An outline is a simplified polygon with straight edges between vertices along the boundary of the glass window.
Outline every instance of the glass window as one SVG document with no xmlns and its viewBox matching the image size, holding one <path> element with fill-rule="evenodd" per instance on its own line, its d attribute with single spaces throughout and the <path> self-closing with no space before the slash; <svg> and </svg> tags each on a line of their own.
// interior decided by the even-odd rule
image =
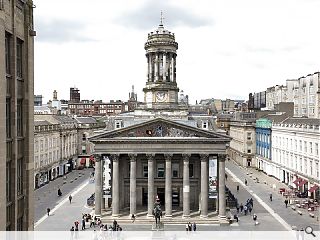
<svg viewBox="0 0 320 240">
<path fill-rule="evenodd" d="M 174 178 L 178 178 L 179 176 L 179 163 L 172 163 L 172 177 Z"/>
<path fill-rule="evenodd" d="M 318 156 L 319 152 L 319 147 L 318 143 L 315 143 L 315 155 Z"/>
<path fill-rule="evenodd" d="M 251 132 L 248 132 L 247 135 L 247 140 L 251 140 Z"/>
<path fill-rule="evenodd" d="M 11 161 L 10 161 L 6 163 L 6 198 L 7 202 L 10 202 L 11 198 L 11 186 L 10 188 L 11 180 Z"/>
<path fill-rule="evenodd" d="M 164 163 L 158 163 L 157 166 L 157 177 L 160 178 L 164 178 Z"/>
<path fill-rule="evenodd" d="M 8 98 L 6 100 L 6 136 L 7 138 L 11 138 L 11 100 L 12 99 Z"/>
<path fill-rule="evenodd" d="M 147 164 L 143 164 L 143 177 L 146 178 L 148 177 L 148 165 Z"/>
<path fill-rule="evenodd" d="M 312 146 L 312 142 L 309 142 L 310 153 L 312 154 L 313 152 Z"/>
<path fill-rule="evenodd" d="M 23 116 L 22 118 L 23 114 L 23 104 L 22 106 L 23 102 L 22 99 L 18 99 L 17 102 L 17 136 L 23 136 Z"/>
<path fill-rule="evenodd" d="M 17 66 L 16 66 L 17 68 L 16 73 L 17 71 L 17 76 L 21 78 L 23 77 L 23 73 L 22 58 L 23 54 L 22 56 L 23 45 L 23 41 L 22 41 L 19 39 L 17 39 L 16 50 L 17 51 L 16 54 L 16 62 Z"/>
<path fill-rule="evenodd" d="M 11 35 L 7 34 L 5 36 L 5 59 L 6 69 L 6 73 L 9 74 L 11 73 L 10 68 L 11 70 L 10 63 L 10 51 L 11 53 L 10 48 L 10 36 Z"/>
<path fill-rule="evenodd" d="M 18 195 L 19 195 L 23 194 L 23 160 L 21 157 L 19 160 L 18 158 L 17 165 L 17 191 Z"/>
</svg>

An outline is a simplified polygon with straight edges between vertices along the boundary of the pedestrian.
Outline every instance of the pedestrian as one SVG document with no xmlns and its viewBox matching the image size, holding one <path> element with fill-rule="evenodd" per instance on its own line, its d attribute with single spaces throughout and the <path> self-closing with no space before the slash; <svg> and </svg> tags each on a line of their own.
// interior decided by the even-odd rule
<svg viewBox="0 0 320 240">
<path fill-rule="evenodd" d="M 226 182 L 228 177 L 228 176 L 225 172 L 225 176 Z"/>
<path fill-rule="evenodd" d="M 83 217 L 82 222 L 82 230 L 85 230 L 85 219 Z"/>
<path fill-rule="evenodd" d="M 69 197 L 69 201 L 71 205 L 72 198 L 71 194 Z"/>
<path fill-rule="evenodd" d="M 113 222 L 113 231 L 116 231 L 117 223 L 117 221 L 115 219 Z"/>
<path fill-rule="evenodd" d="M 63 195 L 62 194 L 60 187 L 57 192 L 59 197 Z"/>
<path fill-rule="evenodd" d="M 252 208 L 250 204 L 248 207 L 248 210 L 251 216 Z"/>
<path fill-rule="evenodd" d="M 91 228 L 93 225 L 94 227 L 93 220 L 92 218 L 89 218 L 89 227 Z"/>
<path fill-rule="evenodd" d="M 132 214 L 131 217 L 132 223 L 134 223 L 136 218 L 134 214 Z"/>
<path fill-rule="evenodd" d="M 239 212 L 239 208 L 240 210 L 239 205 L 236 206 L 237 212 L 238 214 Z"/>
<path fill-rule="evenodd" d="M 49 217 L 50 212 L 50 208 L 47 208 L 47 214 Z"/>
<path fill-rule="evenodd" d="M 239 218 L 237 214 L 234 214 L 234 221 L 235 219 L 237 223 L 239 220 Z"/>
<path fill-rule="evenodd" d="M 78 225 L 79 227 L 79 222 L 77 221 L 75 222 L 74 223 L 75 227 L 75 231 L 79 231 Z"/>
<path fill-rule="evenodd" d="M 72 226 L 70 230 L 70 231 L 74 231 L 74 226 Z"/>
<path fill-rule="evenodd" d="M 244 214 L 247 215 L 248 208 L 246 204 L 244 207 Z"/>
<path fill-rule="evenodd" d="M 189 231 L 188 222 L 186 225 L 186 231 Z"/>
<path fill-rule="evenodd" d="M 243 211 L 243 207 L 244 209 L 242 202 L 240 205 L 240 211 L 242 214 Z"/>
<path fill-rule="evenodd" d="M 194 232 L 195 230 L 196 232 L 196 228 L 197 228 L 195 221 L 192 226 Z"/>
<path fill-rule="evenodd" d="M 286 209 L 288 204 L 288 199 L 285 199 L 284 204 L 285 202 Z"/>
<path fill-rule="evenodd" d="M 272 193 L 270 193 L 269 198 L 271 202 L 272 200 Z"/>
<path fill-rule="evenodd" d="M 249 201 L 253 209 L 253 199 L 251 197 L 250 201 Z"/>
<path fill-rule="evenodd" d="M 247 179 L 245 179 L 245 184 L 247 187 Z"/>
<path fill-rule="evenodd" d="M 237 192 L 239 192 L 239 185 L 237 185 Z"/>
<path fill-rule="evenodd" d="M 188 230 L 191 231 L 192 231 L 192 229 L 191 222 L 188 222 Z"/>
<path fill-rule="evenodd" d="M 258 225 L 259 224 L 257 220 L 257 216 L 254 212 L 253 217 L 254 225 Z"/>
</svg>

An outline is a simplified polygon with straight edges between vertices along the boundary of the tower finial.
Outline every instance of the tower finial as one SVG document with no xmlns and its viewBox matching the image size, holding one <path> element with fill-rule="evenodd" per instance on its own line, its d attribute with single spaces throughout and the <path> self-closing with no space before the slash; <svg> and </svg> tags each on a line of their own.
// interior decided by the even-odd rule
<svg viewBox="0 0 320 240">
<path fill-rule="evenodd" d="M 163 18 L 163 12 L 161 9 L 160 16 L 160 26 L 164 26 L 163 25 L 164 16 Z"/>
</svg>

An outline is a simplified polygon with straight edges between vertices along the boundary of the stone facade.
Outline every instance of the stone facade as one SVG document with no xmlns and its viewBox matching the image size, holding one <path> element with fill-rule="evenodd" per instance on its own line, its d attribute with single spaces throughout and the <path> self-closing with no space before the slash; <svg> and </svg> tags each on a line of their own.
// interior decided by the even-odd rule
<svg viewBox="0 0 320 240">
<path fill-rule="evenodd" d="M 319 144 L 320 134 L 319 127 L 320 119 L 294 118 L 289 118 L 281 123 L 272 125 L 272 160 L 270 164 L 270 170 L 268 174 L 273 176 L 292 187 L 296 188 L 302 192 L 307 191 L 309 195 L 317 193 L 319 198 L 319 191 L 308 191 L 312 187 L 315 185 L 320 186 L 319 176 Z M 302 181 L 295 181 L 300 179 Z"/>
<path fill-rule="evenodd" d="M 33 74 L 34 68 L 34 40 L 35 32 L 33 29 L 33 4 L 31 0 L 24 1 L 14 0 L 4 0 L 0 2 L 0 112 L 0 209 L 1 214 L 0 221 L 0 231 L 11 230 L 33 230 L 33 210 L 34 206 L 33 191 L 33 106 L 34 90 L 33 92 L 34 78 Z"/>
</svg>

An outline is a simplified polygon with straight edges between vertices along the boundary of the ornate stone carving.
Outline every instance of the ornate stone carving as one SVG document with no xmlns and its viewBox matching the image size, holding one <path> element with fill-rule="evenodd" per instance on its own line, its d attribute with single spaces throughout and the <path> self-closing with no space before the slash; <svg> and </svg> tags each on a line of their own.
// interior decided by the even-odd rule
<svg viewBox="0 0 320 240">
<path fill-rule="evenodd" d="M 136 161 L 137 155 L 138 154 L 128 154 L 130 161 Z"/>
<path fill-rule="evenodd" d="M 150 160 L 154 160 L 155 156 L 155 154 L 146 154 L 147 159 L 150 161 Z"/>
<path fill-rule="evenodd" d="M 209 156 L 208 154 L 200 154 L 200 160 L 203 161 L 207 161 Z"/>
<path fill-rule="evenodd" d="M 173 156 L 173 154 L 164 154 L 164 157 L 166 161 L 171 161 Z"/>
<path fill-rule="evenodd" d="M 223 163 L 226 159 L 226 154 L 218 154 L 218 161 L 221 162 L 223 161 Z"/>
<path fill-rule="evenodd" d="M 112 160 L 113 161 L 118 161 L 120 156 L 120 154 L 111 154 L 110 157 Z"/>
<path fill-rule="evenodd" d="M 182 159 L 185 161 L 189 161 L 189 160 L 191 156 L 191 154 L 182 154 Z"/>
</svg>

